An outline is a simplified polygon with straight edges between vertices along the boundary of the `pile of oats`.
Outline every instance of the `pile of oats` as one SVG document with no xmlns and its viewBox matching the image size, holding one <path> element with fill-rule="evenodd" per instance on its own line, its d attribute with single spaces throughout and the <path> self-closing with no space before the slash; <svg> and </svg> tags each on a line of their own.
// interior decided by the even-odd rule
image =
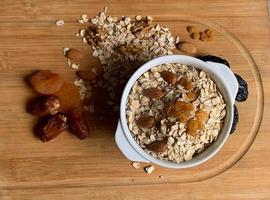
<svg viewBox="0 0 270 200">
<path fill-rule="evenodd" d="M 103 78 L 97 82 L 93 82 L 94 87 L 102 87 L 108 92 L 110 99 L 109 103 L 114 105 L 114 109 L 118 112 L 119 102 L 114 101 L 115 99 L 115 91 L 116 87 L 125 85 L 127 81 L 137 68 L 146 62 L 156 57 L 172 54 L 171 50 L 175 48 L 174 38 L 168 28 L 163 27 L 158 24 L 152 24 L 153 18 L 150 16 L 137 16 L 133 19 L 126 16 L 120 18 L 109 16 L 107 16 L 107 7 L 99 15 L 89 19 L 87 15 L 83 15 L 79 21 L 79 23 L 89 23 L 89 27 L 86 29 L 81 29 L 76 35 L 82 37 L 82 41 L 91 45 L 93 51 L 91 56 L 98 58 L 103 67 Z"/>
<path fill-rule="evenodd" d="M 218 90 L 216 85 L 211 79 L 207 73 L 203 71 L 199 71 L 193 67 L 189 67 L 184 65 L 172 63 L 157 66 L 146 72 L 136 81 L 129 94 L 126 109 L 126 113 L 129 129 L 138 144 L 148 153 L 157 158 L 174 162 L 188 161 L 195 155 L 201 152 L 211 143 L 215 141 L 222 127 L 223 120 L 226 114 L 224 99 Z M 195 118 L 195 112 L 202 108 L 209 116 L 202 130 L 198 130 L 196 136 L 187 135 L 187 123 L 182 123 L 174 117 L 167 116 L 165 112 L 166 105 L 175 101 L 188 102 L 193 104 L 194 109 L 191 114 L 190 119 Z M 192 90 L 196 88 L 199 92 L 199 95 L 196 100 L 190 102 L 187 96 L 188 91 L 178 82 L 184 77 L 187 77 L 192 83 Z M 142 94 L 144 90 L 151 88 L 157 88 L 165 91 L 165 95 L 159 99 L 151 99 L 143 95 Z M 151 128 L 143 128 L 139 126 L 137 122 L 143 116 L 152 116 L 159 124 Z M 165 151 L 156 153 L 147 149 L 148 145 L 156 141 L 165 141 L 167 142 L 167 147 Z M 177 75 L 177 84 L 169 84 L 161 77 L 160 72 L 169 71 Z"/>
</svg>

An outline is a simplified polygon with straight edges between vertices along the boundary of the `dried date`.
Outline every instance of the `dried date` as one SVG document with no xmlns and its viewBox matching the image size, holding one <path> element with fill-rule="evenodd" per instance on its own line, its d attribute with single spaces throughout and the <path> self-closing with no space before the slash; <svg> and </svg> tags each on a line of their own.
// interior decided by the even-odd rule
<svg viewBox="0 0 270 200">
<path fill-rule="evenodd" d="M 239 75 L 237 74 L 235 74 L 235 76 L 238 82 L 239 86 L 238 91 L 236 97 L 236 101 L 240 102 L 245 101 L 247 100 L 248 96 L 249 95 L 247 82 Z"/>
<path fill-rule="evenodd" d="M 87 124 L 83 116 L 83 115 L 82 111 L 78 108 L 74 109 L 68 113 L 68 120 L 70 127 L 71 132 L 72 132 L 80 139 L 85 139 L 89 134 L 89 129 Z"/>
<path fill-rule="evenodd" d="M 239 115 L 238 110 L 235 104 L 234 107 L 234 114 L 232 126 L 230 132 L 231 135 L 236 129 L 237 125 L 239 121 Z"/>
</svg>

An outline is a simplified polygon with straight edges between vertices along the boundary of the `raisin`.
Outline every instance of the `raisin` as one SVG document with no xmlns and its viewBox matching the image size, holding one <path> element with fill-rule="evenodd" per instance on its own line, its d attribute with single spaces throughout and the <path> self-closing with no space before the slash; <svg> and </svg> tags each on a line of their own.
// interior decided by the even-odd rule
<svg viewBox="0 0 270 200">
<path fill-rule="evenodd" d="M 235 74 L 235 76 L 238 82 L 239 86 L 239 87 L 236 97 L 236 101 L 240 102 L 245 101 L 247 100 L 248 96 L 249 95 L 247 82 L 239 75 L 237 74 Z"/>
<path fill-rule="evenodd" d="M 232 126 L 230 132 L 231 135 L 236 129 L 237 125 L 239 121 L 239 117 L 238 110 L 235 104 L 234 107 L 234 114 Z"/>
<path fill-rule="evenodd" d="M 215 56 L 211 55 L 205 55 L 207 56 L 202 56 L 196 57 L 199 59 L 203 61 L 209 61 L 219 63 L 224 64 L 228 67 L 230 68 L 230 65 L 228 61 L 220 57 Z"/>
</svg>

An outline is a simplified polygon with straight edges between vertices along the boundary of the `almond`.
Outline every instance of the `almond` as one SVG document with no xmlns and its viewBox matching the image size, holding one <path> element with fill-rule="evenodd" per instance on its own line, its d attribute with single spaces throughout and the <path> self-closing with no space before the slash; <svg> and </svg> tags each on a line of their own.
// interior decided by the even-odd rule
<svg viewBox="0 0 270 200">
<path fill-rule="evenodd" d="M 155 123 L 155 119 L 153 117 L 149 116 L 145 116 L 140 118 L 139 119 L 137 122 L 140 127 L 147 128 L 151 128 L 153 127 Z"/>
<path fill-rule="evenodd" d="M 196 46 L 194 44 L 186 42 L 184 42 L 176 44 L 177 49 L 178 49 L 183 52 L 190 54 L 195 54 L 197 50 Z"/>
<path fill-rule="evenodd" d="M 155 141 L 151 143 L 150 143 L 146 148 L 151 151 L 158 153 L 164 152 L 167 148 L 168 146 L 166 142 L 162 141 Z"/>
<path fill-rule="evenodd" d="M 81 52 L 75 49 L 71 49 L 67 51 L 65 56 L 69 59 L 74 60 L 78 60 L 76 61 L 81 60 L 82 60 L 84 56 L 83 55 Z"/>
<path fill-rule="evenodd" d="M 84 80 L 89 81 L 95 80 L 97 76 L 97 73 L 93 72 L 94 71 L 82 70 L 84 71 L 80 70 L 82 71 L 77 71 L 76 74 L 81 78 Z"/>
<path fill-rule="evenodd" d="M 161 90 L 157 88 L 151 88 L 143 90 L 143 95 L 149 98 L 156 98 L 158 99 L 164 96 L 164 92 Z"/>
<path fill-rule="evenodd" d="M 177 78 L 176 74 L 173 73 L 168 71 L 163 71 L 160 73 L 162 77 L 164 80 L 165 81 L 169 83 L 174 84 L 176 83 Z"/>
</svg>

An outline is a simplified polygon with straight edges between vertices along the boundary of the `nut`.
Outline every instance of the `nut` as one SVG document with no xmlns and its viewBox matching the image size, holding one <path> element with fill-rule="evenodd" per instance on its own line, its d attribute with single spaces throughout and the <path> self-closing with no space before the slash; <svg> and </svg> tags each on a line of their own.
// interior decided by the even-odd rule
<svg viewBox="0 0 270 200">
<path fill-rule="evenodd" d="M 82 60 L 84 56 L 83 55 L 80 51 L 73 49 L 69 49 L 71 50 L 67 51 L 65 56 L 69 59 L 74 60 L 78 60 L 76 61 Z"/>
<path fill-rule="evenodd" d="M 68 113 L 68 121 L 70 126 L 70 130 L 80 139 L 85 139 L 89 134 L 89 130 L 86 122 L 83 116 L 83 115 L 82 111 L 78 108 L 77 108 L 75 109 L 74 109 Z"/>
<path fill-rule="evenodd" d="M 89 81 L 95 80 L 97 76 L 97 73 L 96 73 L 92 71 L 88 71 L 84 70 L 85 71 L 77 71 L 76 74 L 81 78 L 84 80 Z"/>
<path fill-rule="evenodd" d="M 150 166 L 144 168 L 144 169 L 147 174 L 151 174 L 154 170 L 155 169 L 154 166 L 150 165 Z"/>
<path fill-rule="evenodd" d="M 132 162 L 132 166 L 136 169 L 139 169 L 140 167 L 140 163 L 138 162 Z"/>
<path fill-rule="evenodd" d="M 54 115 L 59 112 L 61 107 L 60 100 L 57 96 L 51 95 L 49 96 L 44 96 L 36 98 L 29 102 L 28 107 L 28 111 L 32 114 L 38 116 L 53 115 Z"/>
<path fill-rule="evenodd" d="M 164 96 L 164 92 L 161 90 L 157 88 L 151 88 L 143 90 L 143 95 L 149 98 L 156 98 L 158 99 Z"/>
<path fill-rule="evenodd" d="M 155 141 L 151 143 L 146 147 L 147 149 L 156 153 L 160 153 L 165 151 L 166 150 L 168 146 L 166 142 L 162 141 Z"/>
<path fill-rule="evenodd" d="M 169 83 L 174 84 L 176 83 L 177 78 L 176 74 L 168 71 L 163 71 L 160 73 L 162 77 L 165 81 Z"/>
<path fill-rule="evenodd" d="M 195 45 L 191 43 L 185 42 L 180 43 L 176 44 L 177 49 L 179 49 L 181 51 L 186 52 L 184 53 L 195 54 L 197 50 L 197 49 Z"/>
<path fill-rule="evenodd" d="M 137 121 L 138 125 L 139 126 L 145 128 L 151 128 L 153 127 L 155 123 L 155 119 L 153 117 L 149 116 L 144 116 L 146 117 L 142 117 Z"/>
<path fill-rule="evenodd" d="M 35 132 L 40 138 L 44 143 L 53 139 L 57 136 L 62 132 L 68 128 L 67 120 L 66 116 L 60 113 L 58 113 L 58 114 L 41 118 L 35 128 Z"/>
</svg>

